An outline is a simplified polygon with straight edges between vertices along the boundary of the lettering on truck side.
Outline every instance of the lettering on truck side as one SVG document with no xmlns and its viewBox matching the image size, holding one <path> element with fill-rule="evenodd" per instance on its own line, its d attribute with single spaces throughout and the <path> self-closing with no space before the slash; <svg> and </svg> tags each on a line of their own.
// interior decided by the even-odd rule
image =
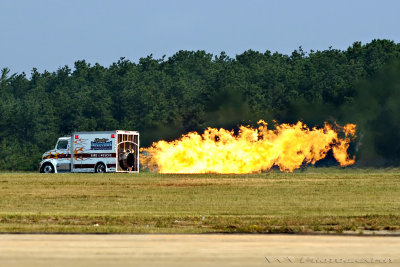
<svg viewBox="0 0 400 267">
<path fill-rule="evenodd" d="M 114 155 L 109 153 L 110 154 L 105 154 L 97 153 L 95 154 L 90 154 L 90 157 L 95 158 L 106 158 L 115 157 L 115 153 Z"/>
</svg>

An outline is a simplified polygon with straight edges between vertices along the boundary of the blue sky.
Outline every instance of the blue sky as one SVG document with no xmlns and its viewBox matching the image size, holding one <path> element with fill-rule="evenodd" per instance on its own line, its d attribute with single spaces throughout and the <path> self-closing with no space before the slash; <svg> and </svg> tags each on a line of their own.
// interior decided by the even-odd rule
<svg viewBox="0 0 400 267">
<path fill-rule="evenodd" d="M 289 1 L 249 0 L 245 1 L 227 0 L 142 0 L 108 0 L 0 0 L 0 68 L 8 67 L 13 72 L 25 72 L 29 74 L 34 66 L 40 71 L 46 70 L 53 71 L 66 64 L 72 68 L 74 61 L 84 59 L 89 62 L 108 66 L 122 57 L 135 61 L 150 54 L 159 59 L 164 55 L 168 57 L 180 50 L 203 50 L 215 54 L 225 51 L 231 57 L 250 49 L 263 52 L 267 50 L 288 54 L 301 45 L 305 51 L 326 49 L 330 46 L 339 49 L 345 49 L 355 41 L 368 42 L 375 38 L 389 39 L 400 43 L 400 1 L 390 0 L 339 0 L 331 1 L 315 0 Z"/>
</svg>

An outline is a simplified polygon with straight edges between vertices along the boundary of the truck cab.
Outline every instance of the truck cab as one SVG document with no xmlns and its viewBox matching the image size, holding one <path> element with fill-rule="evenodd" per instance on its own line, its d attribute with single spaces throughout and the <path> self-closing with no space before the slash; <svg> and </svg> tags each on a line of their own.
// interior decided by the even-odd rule
<svg viewBox="0 0 400 267">
<path fill-rule="evenodd" d="M 43 173 L 65 172 L 69 172 L 71 169 L 71 136 L 66 136 L 64 137 L 60 137 L 57 141 L 55 148 L 44 153 L 42 157 L 42 160 L 40 164 L 40 172 Z"/>
</svg>

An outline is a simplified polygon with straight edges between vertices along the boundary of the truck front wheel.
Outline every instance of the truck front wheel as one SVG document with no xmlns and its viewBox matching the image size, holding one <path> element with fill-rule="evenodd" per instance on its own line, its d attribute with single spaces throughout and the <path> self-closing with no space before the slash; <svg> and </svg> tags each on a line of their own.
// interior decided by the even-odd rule
<svg viewBox="0 0 400 267">
<path fill-rule="evenodd" d="M 43 164 L 43 165 L 40 170 L 41 173 L 54 173 L 54 166 L 50 163 L 47 163 Z"/>
<path fill-rule="evenodd" d="M 102 163 L 98 163 L 95 168 L 95 172 L 98 173 L 104 173 L 106 172 L 106 168 L 104 164 Z"/>
</svg>

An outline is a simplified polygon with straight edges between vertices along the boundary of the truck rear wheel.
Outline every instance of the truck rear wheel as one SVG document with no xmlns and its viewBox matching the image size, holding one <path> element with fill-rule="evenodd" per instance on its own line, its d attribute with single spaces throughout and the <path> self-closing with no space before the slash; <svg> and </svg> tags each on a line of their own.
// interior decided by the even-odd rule
<svg viewBox="0 0 400 267">
<path fill-rule="evenodd" d="M 50 163 L 47 163 L 43 164 L 43 165 L 40 170 L 41 173 L 54 173 L 54 166 Z"/>
<path fill-rule="evenodd" d="M 95 172 L 98 173 L 104 173 L 106 172 L 106 168 L 104 164 L 102 163 L 98 163 L 95 168 Z"/>
</svg>

